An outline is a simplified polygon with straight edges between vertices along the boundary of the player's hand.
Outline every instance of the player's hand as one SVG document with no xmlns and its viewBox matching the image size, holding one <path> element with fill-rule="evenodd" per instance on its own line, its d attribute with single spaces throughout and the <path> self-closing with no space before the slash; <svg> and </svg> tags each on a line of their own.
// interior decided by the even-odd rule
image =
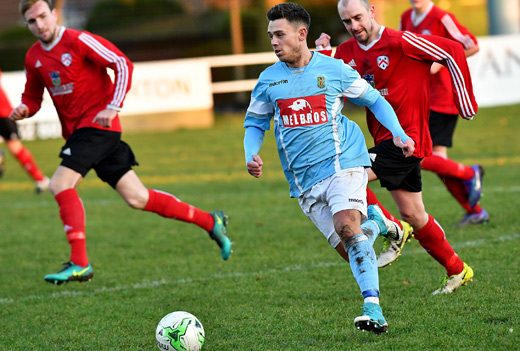
<svg viewBox="0 0 520 351">
<path fill-rule="evenodd" d="M 396 146 L 402 149 L 403 153 L 406 156 L 404 157 L 408 157 L 412 156 L 415 150 L 415 143 L 411 138 L 409 139 L 404 143 L 402 141 L 400 136 L 397 137 L 393 139 L 393 141 Z"/>
<path fill-rule="evenodd" d="M 432 75 L 436 74 L 444 67 L 443 65 L 436 62 L 433 62 L 430 69 L 430 74 Z"/>
<path fill-rule="evenodd" d="M 263 162 L 259 155 L 252 155 L 253 161 L 248 162 L 247 165 L 247 169 L 249 174 L 257 178 L 261 177 L 262 174 L 262 170 Z"/>
<path fill-rule="evenodd" d="M 110 108 L 106 108 L 98 113 L 92 122 L 94 123 L 98 123 L 101 127 L 110 128 L 112 123 L 112 121 L 116 116 L 118 112 L 118 111 L 115 110 Z"/>
<path fill-rule="evenodd" d="M 331 37 L 327 34 L 322 32 L 320 36 L 315 42 L 316 47 L 320 46 L 324 49 L 330 49 L 330 43 Z"/>
<path fill-rule="evenodd" d="M 29 111 L 28 107 L 26 105 L 22 104 L 21 104 L 14 109 L 13 110 L 9 116 L 10 119 L 15 120 L 20 120 L 28 117 Z"/>
</svg>

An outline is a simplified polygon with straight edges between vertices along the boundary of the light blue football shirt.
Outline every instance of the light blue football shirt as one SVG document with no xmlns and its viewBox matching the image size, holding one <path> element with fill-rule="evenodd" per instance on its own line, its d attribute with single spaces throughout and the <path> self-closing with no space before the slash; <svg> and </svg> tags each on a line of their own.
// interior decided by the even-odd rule
<svg viewBox="0 0 520 351">
<path fill-rule="evenodd" d="M 357 104 L 371 106 L 380 96 L 356 71 L 342 61 L 314 52 L 312 58 L 306 67 L 291 70 L 285 63 L 279 61 L 262 72 L 251 96 L 251 101 L 245 116 L 244 127 L 255 127 L 264 131 L 270 129 L 271 120 L 274 120 L 274 130 L 280 159 L 286 178 L 289 183 L 291 197 L 297 197 L 317 183 L 343 169 L 360 166 L 368 167 L 371 165 L 363 134 L 356 123 L 341 114 L 345 97 Z"/>
</svg>

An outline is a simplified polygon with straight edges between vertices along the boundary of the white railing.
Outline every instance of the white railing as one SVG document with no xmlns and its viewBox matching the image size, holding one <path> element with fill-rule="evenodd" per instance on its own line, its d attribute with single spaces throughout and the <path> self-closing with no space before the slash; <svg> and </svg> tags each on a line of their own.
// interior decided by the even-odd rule
<svg viewBox="0 0 520 351">
<path fill-rule="evenodd" d="M 135 114 L 138 110 L 150 105 L 150 98 L 145 98 L 156 91 L 160 92 L 174 90 L 172 94 L 156 94 L 152 97 L 163 100 L 154 102 L 154 106 L 164 105 L 168 112 L 183 112 L 189 110 L 204 108 L 213 109 L 213 95 L 217 94 L 247 92 L 253 90 L 258 79 L 242 79 L 217 82 L 213 82 L 210 74 L 201 76 L 201 72 L 220 67 L 235 67 L 239 69 L 249 65 L 274 64 L 277 60 L 276 54 L 269 52 L 234 55 L 215 56 L 147 63 L 136 63 L 136 67 L 140 66 L 159 65 L 161 79 L 150 80 L 150 74 L 134 74 L 133 87 L 125 103 L 124 113 Z M 479 106 L 485 107 L 520 103 L 520 35 L 479 37 L 480 52 L 469 58 L 468 62 L 472 76 L 474 92 Z M 59 137 L 59 122 L 49 97 L 46 97 L 37 118 L 24 120 L 20 123 L 22 138 L 46 138 Z M 13 105 L 18 105 L 25 81 L 24 72 L 4 72 L 2 83 Z M 142 98 L 134 104 L 130 100 L 140 93 Z M 185 86 L 192 89 L 179 90 L 174 87 Z M 176 70 L 167 69 L 170 65 L 175 66 Z M 133 111 L 132 105 L 139 107 Z M 171 89 L 162 89 L 167 85 Z M 167 83 L 174 79 L 174 83 Z M 154 111 L 151 107 L 148 111 Z M 146 73 L 151 71 L 145 69 Z"/>
</svg>

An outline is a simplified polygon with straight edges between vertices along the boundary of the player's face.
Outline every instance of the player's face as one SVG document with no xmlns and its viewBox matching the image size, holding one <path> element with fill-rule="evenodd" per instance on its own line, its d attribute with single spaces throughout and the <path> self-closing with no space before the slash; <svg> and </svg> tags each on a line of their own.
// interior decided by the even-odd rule
<svg viewBox="0 0 520 351">
<path fill-rule="evenodd" d="M 343 23 L 348 32 L 359 42 L 364 45 L 367 45 L 379 35 L 375 30 L 375 23 L 374 18 L 375 14 L 373 6 L 368 9 L 358 0 L 351 0 L 345 5 L 342 1 L 338 5 L 338 12 Z"/>
<path fill-rule="evenodd" d="M 289 67 L 294 63 L 299 61 L 303 53 L 302 46 L 302 39 L 305 41 L 306 30 L 302 27 L 296 27 L 292 25 L 284 18 L 268 22 L 268 35 L 271 41 L 271 44 L 276 55 L 280 61 L 287 63 Z"/>
<path fill-rule="evenodd" d="M 43 1 L 37 1 L 30 9 L 25 12 L 24 17 L 27 27 L 43 44 L 50 44 L 55 40 L 58 34 L 57 17 L 57 13 L 56 9 L 51 11 L 47 3 Z"/>
</svg>

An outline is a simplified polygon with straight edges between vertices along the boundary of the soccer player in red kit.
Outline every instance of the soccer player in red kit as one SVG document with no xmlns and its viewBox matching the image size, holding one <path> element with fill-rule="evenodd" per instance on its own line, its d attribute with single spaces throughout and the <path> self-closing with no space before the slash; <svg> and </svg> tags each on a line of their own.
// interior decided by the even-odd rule
<svg viewBox="0 0 520 351">
<path fill-rule="evenodd" d="M 76 192 L 76 188 L 90 169 L 94 169 L 99 178 L 111 185 L 131 208 L 154 212 L 162 216 L 195 224 L 207 231 L 219 246 L 222 258 L 227 261 L 231 252 L 231 243 L 226 232 L 227 218 L 220 210 L 209 213 L 181 201 L 171 194 L 146 188 L 132 169 L 137 163 L 130 147 L 121 140 L 121 128 L 118 112 L 122 107 L 125 96 L 130 88 L 133 66 L 126 56 L 111 43 L 103 38 L 90 33 L 66 28 L 57 25 L 58 14 L 51 0 L 21 0 L 20 11 L 28 28 L 38 39 L 26 55 L 25 66 L 27 79 L 21 104 L 12 111 L 10 117 L 16 120 L 32 116 L 40 109 L 44 87 L 49 92 L 60 118 L 63 136 L 67 140 L 60 153 L 62 161 L 51 179 L 49 187 L 59 206 L 59 211 L 71 249 L 70 259 L 59 272 L 45 276 L 46 281 L 56 284 L 72 281 L 87 281 L 94 275 L 87 256 L 85 229 L 85 213 L 82 201 Z M 114 71 L 114 83 L 107 73 L 107 67 Z"/>
<path fill-rule="evenodd" d="M 10 153 L 17 159 L 24 169 L 31 177 L 35 181 L 37 194 L 48 190 L 49 180 L 42 172 L 38 166 L 31 152 L 21 143 L 16 122 L 8 118 L 13 109 L 10 102 L 1 85 L 0 86 L 0 135 L 3 138 Z M 4 171 L 4 154 L 0 149 L 0 175 L 1 177 Z"/>
<path fill-rule="evenodd" d="M 430 105 L 430 117 L 429 124 L 433 147 L 432 154 L 424 158 L 421 164 L 421 168 L 436 173 L 453 196 L 466 211 L 465 217 L 457 224 L 460 226 L 485 223 L 489 221 L 489 215 L 478 203 L 482 189 L 482 178 L 484 171 L 481 165 L 467 166 L 448 158 L 448 148 L 452 146 L 452 140 L 458 117 L 458 110 L 451 92 L 451 81 L 448 69 L 439 64 L 435 63 L 431 66 Z M 466 58 L 479 51 L 478 43 L 474 35 L 461 25 L 454 15 L 439 8 L 430 0 L 409 0 L 413 7 L 403 13 L 400 20 L 400 30 L 421 34 L 427 34 L 444 37 L 458 42 L 463 46 Z"/>
<path fill-rule="evenodd" d="M 366 0 L 340 0 L 338 4 L 339 15 L 347 30 L 354 37 L 338 46 L 334 57 L 341 59 L 355 69 L 381 93 L 393 107 L 404 130 L 416 142 L 414 156 L 407 158 L 401 157 L 395 147 L 390 145 L 392 137 L 367 109 L 367 121 L 370 132 L 374 139 L 375 146 L 369 149 L 373 166 L 367 170 L 370 181 L 379 179 L 382 186 L 389 190 L 403 219 L 412 225 L 415 237 L 423 248 L 446 269 L 447 275 L 444 279 L 441 287 L 432 294 L 452 292 L 472 279 L 474 273 L 470 266 L 463 262 L 455 252 L 447 240 L 443 229 L 435 219 L 426 212 L 422 198 L 422 186 L 420 168 L 420 161 L 431 153 L 432 145 L 428 126 L 429 110 L 429 73 L 432 62 L 437 62 L 447 66 L 454 84 L 452 92 L 459 111 L 463 117 L 470 119 L 477 113 L 477 105 L 473 96 L 471 79 L 464 53 L 459 44 L 440 37 L 416 35 L 409 32 L 399 32 L 380 25 L 375 21 L 375 8 Z M 316 42 L 317 46 L 330 47 L 330 37 L 324 33 Z"/>
</svg>

